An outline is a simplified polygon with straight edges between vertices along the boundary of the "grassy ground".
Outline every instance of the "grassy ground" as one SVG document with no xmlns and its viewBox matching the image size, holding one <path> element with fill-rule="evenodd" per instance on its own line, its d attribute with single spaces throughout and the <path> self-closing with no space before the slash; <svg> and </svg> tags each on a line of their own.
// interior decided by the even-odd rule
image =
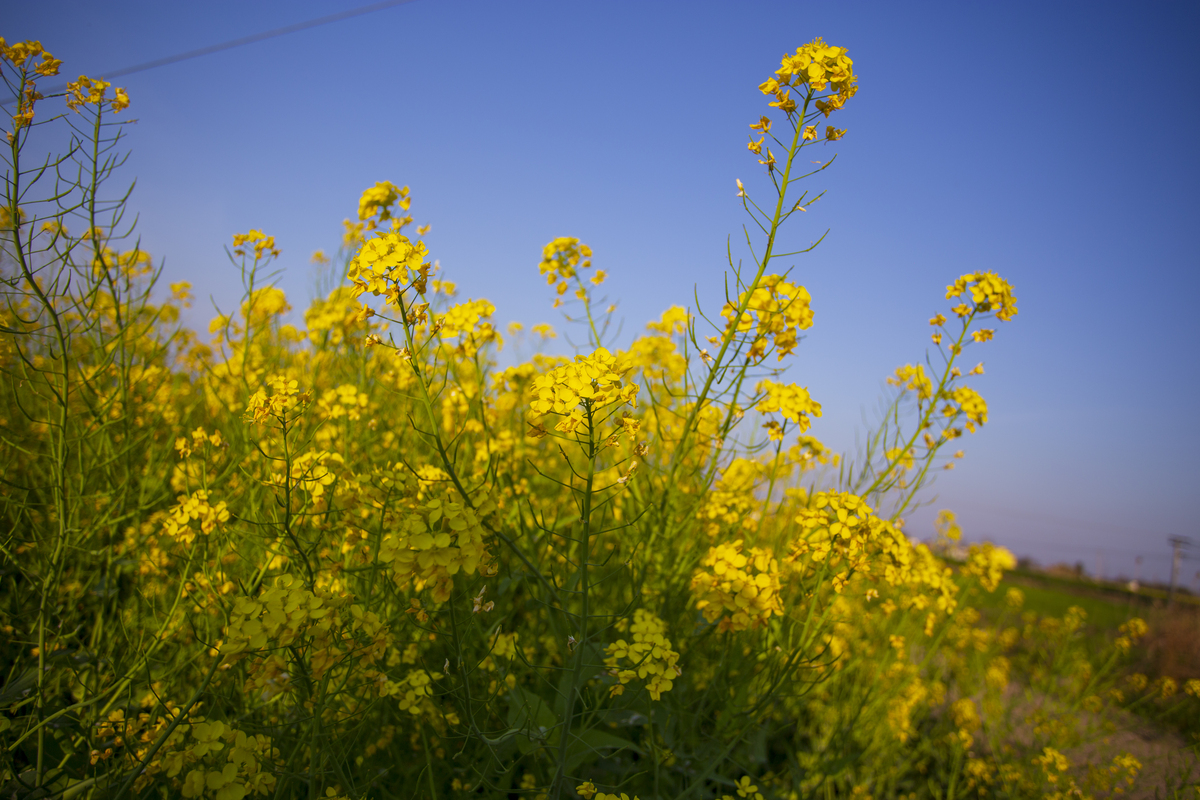
<svg viewBox="0 0 1200 800">
<path fill-rule="evenodd" d="M 1101 631 L 1115 634 L 1118 628 L 1131 617 L 1142 614 L 1142 608 L 1131 602 L 1115 602 L 1103 596 L 1088 592 L 1086 585 L 1074 589 L 1045 584 L 1018 574 L 1006 580 L 1002 588 L 1012 586 L 1020 589 L 1025 594 L 1025 609 L 1046 616 L 1062 616 L 1071 606 L 1078 606 L 1087 611 L 1088 630 Z"/>
<path fill-rule="evenodd" d="M 1042 616 L 1062 617 L 1071 607 L 1078 606 L 1086 612 L 1085 636 L 1098 646 L 1116 637 L 1120 626 L 1133 616 L 1146 617 L 1147 608 L 1130 600 L 1123 600 L 1101 591 L 1096 591 L 1085 583 L 1073 583 L 1059 578 L 1014 572 L 1007 575 L 996 592 L 973 597 L 972 603 L 986 614 L 999 614 L 1005 607 L 1007 589 L 1018 588 L 1026 598 L 1022 610 Z"/>
</svg>

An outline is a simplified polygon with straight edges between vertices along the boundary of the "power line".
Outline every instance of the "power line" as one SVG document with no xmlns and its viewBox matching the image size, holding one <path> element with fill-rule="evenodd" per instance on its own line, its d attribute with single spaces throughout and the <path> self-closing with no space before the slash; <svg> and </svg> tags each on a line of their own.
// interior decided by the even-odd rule
<svg viewBox="0 0 1200 800">
<path fill-rule="evenodd" d="M 221 43 L 154 60 L 137 65 L 102 74 L 105 81 L 204 56 L 313 28 L 409 3 L 415 0 L 383 0 L 383 1 L 353 9 L 247 36 Z M 66 83 L 47 90 L 51 93 L 57 93 L 66 89 Z M 15 100 L 5 100 L 2 105 L 10 105 Z"/>
</svg>

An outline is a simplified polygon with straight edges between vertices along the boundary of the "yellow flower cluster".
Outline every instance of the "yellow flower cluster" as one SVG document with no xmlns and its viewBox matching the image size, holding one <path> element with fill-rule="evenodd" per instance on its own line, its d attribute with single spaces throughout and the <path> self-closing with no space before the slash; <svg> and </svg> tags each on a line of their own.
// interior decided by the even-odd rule
<svg viewBox="0 0 1200 800">
<path fill-rule="evenodd" d="M 260 760 L 278 755 L 268 738 L 262 735 L 250 736 L 219 721 L 196 723 L 190 728 L 194 744 L 187 750 L 174 753 L 173 765 L 166 770 L 170 776 L 177 774 L 183 761 L 202 758 L 226 750 L 226 763 L 219 769 L 196 768 L 189 771 L 179 792 L 184 799 L 209 797 L 215 800 L 240 800 L 249 795 L 267 795 L 275 789 L 276 777 L 260 768 Z"/>
<path fill-rule="evenodd" d="M 332 585 L 310 590 L 288 575 L 278 577 L 272 588 L 253 598 L 242 597 L 235 600 L 225 632 L 228 642 L 217 644 L 217 651 L 235 661 L 254 653 L 242 691 L 268 699 L 292 688 L 290 675 L 295 673 L 294 659 L 300 657 L 287 650 L 303 636 L 307 653 L 307 679 L 318 682 L 331 670 L 350 663 L 364 667 L 372 665 L 386 653 L 392 642 L 386 625 L 377 614 L 352 603 L 354 596 Z M 367 669 L 364 674 L 370 681 L 375 671 Z"/>
<path fill-rule="evenodd" d="M 908 364 L 896 369 L 894 375 L 887 378 L 887 384 L 901 387 L 905 391 L 916 391 L 920 400 L 932 399 L 934 391 L 932 382 L 926 374 L 922 365 L 916 365 Z"/>
<path fill-rule="evenodd" d="M 563 295 L 569 287 L 567 281 L 572 278 L 576 278 L 578 270 L 591 268 L 592 249 L 587 245 L 581 243 L 579 239 L 572 237 L 558 237 L 544 246 L 542 259 L 539 265 L 539 273 L 546 276 L 548 285 L 555 286 L 557 295 Z"/>
<path fill-rule="evenodd" d="M 235 601 L 224 633 L 225 639 L 218 649 L 221 654 L 228 657 L 236 657 L 268 647 L 287 648 L 311 623 L 323 621 L 330 613 L 324 598 L 315 595 L 291 575 L 282 575 L 276 579 L 274 585 L 256 597 L 239 596 Z"/>
<path fill-rule="evenodd" d="M 981 313 L 994 312 L 997 319 L 1007 322 L 1018 313 L 1016 301 L 1011 285 L 997 274 L 989 271 L 966 274 L 958 278 L 955 283 L 947 286 L 946 299 L 959 298 L 969 291 L 974 308 L 964 305 L 955 308 L 955 312 L 960 316 L 965 316 L 973 311 Z"/>
<path fill-rule="evenodd" d="M 863 527 L 873 515 L 872 509 L 859 497 L 851 493 L 830 491 L 817 493 L 813 498 L 809 507 L 801 511 L 796 521 L 806 529 L 825 528 L 832 538 L 850 539 L 862 532 Z"/>
<path fill-rule="evenodd" d="M 10 231 L 13 227 L 13 215 L 9 207 L 5 206 L 0 206 L 0 231 Z M 26 221 L 27 217 L 24 207 L 18 206 L 19 224 L 24 225 Z"/>
<path fill-rule="evenodd" d="M 233 235 L 234 253 L 243 257 L 247 253 L 246 245 L 252 245 L 255 260 L 261 260 L 268 255 L 278 257 L 280 253 L 276 246 L 274 237 L 266 235 L 260 230 L 252 229 L 247 233 Z"/>
<path fill-rule="evenodd" d="M 646 382 L 674 387 L 683 379 L 687 369 L 687 361 L 679 351 L 677 343 L 666 335 L 641 336 L 634 340 L 624 354 Z"/>
<path fill-rule="evenodd" d="M 1137 776 L 1143 765 L 1136 757 L 1128 753 L 1121 753 L 1114 757 L 1112 762 L 1108 769 L 1109 774 L 1114 786 L 1113 795 L 1121 794 L 1123 790 L 1133 786 Z M 1124 788 L 1117 786 L 1121 782 L 1126 783 Z"/>
<path fill-rule="evenodd" d="M 790 283 L 778 275 L 763 276 L 758 287 L 749 295 L 745 292 L 741 293 L 737 304 L 727 302 L 720 313 L 728 320 L 727 327 L 734 326 L 737 310 L 744 302 L 746 309 L 736 321 L 736 330 L 740 333 L 756 330 L 757 338 L 747 354 L 751 359 L 762 358 L 765 353 L 768 338 L 773 338 L 778 361 L 794 351 L 798 343 L 798 331 L 811 327 L 813 323 L 813 313 L 810 307 L 811 296 L 804 287 Z"/>
<path fill-rule="evenodd" d="M 800 88 L 807 86 L 811 91 L 820 92 L 832 87 L 833 95 L 818 101 L 818 108 L 827 116 L 834 110 L 841 108 L 846 100 L 857 92 L 857 77 L 853 72 L 853 61 L 847 57 L 845 48 L 828 46 L 820 37 L 797 49 L 795 55 L 785 55 L 774 77 L 761 84 L 758 89 L 765 95 L 773 95 L 776 99 L 769 104 L 788 113 L 795 111 L 797 102 L 789 96 L 790 87 Z"/>
<path fill-rule="evenodd" d="M 810 416 L 820 417 L 822 412 L 821 405 L 812 399 L 806 387 L 801 387 L 795 384 L 785 385 L 768 380 L 762 380 L 755 387 L 756 393 L 767 393 L 756 405 L 757 410 L 764 413 L 779 412 L 784 418 L 797 424 L 801 433 L 810 428 Z"/>
<path fill-rule="evenodd" d="M 194 716 L 167 736 L 167 729 L 180 720 L 181 712 L 172 701 L 165 701 L 162 715 L 141 714 L 127 719 L 122 709 L 111 712 L 106 719 L 96 725 L 96 737 L 111 744 L 103 750 L 92 750 L 91 764 L 113 757 L 113 747 L 136 745 L 132 754 L 145 764 L 133 786 L 135 793 L 142 793 L 157 775 L 165 775 L 178 788 L 180 781 L 175 780 L 189 765 L 204 761 L 225 761 L 224 768 L 191 770 L 186 777 L 191 783 L 188 796 L 198 797 L 211 788 L 209 796 L 240 799 L 248 794 L 266 794 L 273 789 L 276 779 L 260 762 L 278 759 L 279 752 L 265 735 L 250 736 L 222 722 L 206 722 L 203 717 Z M 150 758 L 152 743 L 161 739 L 166 745 Z M 215 773 L 210 784 L 209 773 Z"/>
<path fill-rule="evenodd" d="M 499 338 L 497 334 L 489 323 L 480 324 L 482 320 L 492 316 L 495 312 L 495 306 L 487 300 L 482 299 L 470 301 L 450 307 L 445 314 L 437 319 L 441 326 L 440 334 L 443 339 L 448 339 L 463 334 L 474 334 L 478 330 L 489 338 Z"/>
<path fill-rule="evenodd" d="M 189 495 L 182 495 L 178 498 L 179 502 L 168 511 L 167 519 L 163 522 L 163 532 L 184 544 L 189 544 L 195 539 L 197 531 L 191 524 L 198 521 L 200 530 L 205 536 L 230 519 L 230 513 L 224 501 L 210 503 L 208 491 L 199 490 Z"/>
<path fill-rule="evenodd" d="M 399 188 L 389 181 L 377 182 L 378 183 L 364 191 L 360 198 L 358 212 L 358 220 L 365 221 L 367 230 L 374 230 L 378 222 L 384 222 L 391 219 L 392 205 L 398 205 L 401 210 L 407 211 L 411 205 L 410 189 L 406 186 Z"/>
<path fill-rule="evenodd" d="M 913 548 L 906 538 L 891 523 L 876 516 L 870 506 L 858 496 L 848 492 L 828 491 L 815 493 L 795 519 L 804 532 L 793 542 L 786 562 L 797 566 L 806 556 L 813 567 L 823 564 L 828 565 L 834 590 L 840 593 L 854 572 L 871 573 L 881 564 L 884 578 L 892 585 L 913 579 Z"/>
<path fill-rule="evenodd" d="M 28 74 L 26 62 L 41 55 L 42 61 L 33 67 L 33 74 L 39 76 L 57 75 L 62 62 L 46 52 L 39 41 L 30 40 L 15 43 L 11 47 L 0 36 L 0 58 L 8 61 L 19 70 L 24 72 L 24 88 L 17 97 L 17 112 L 12 116 L 15 131 L 30 125 L 35 115 L 34 106 L 37 101 L 43 99 L 43 95 L 35 89 L 35 78 Z M 9 143 L 13 142 L 13 132 L 8 132 Z"/>
<path fill-rule="evenodd" d="M 890 464 L 894 464 L 896 469 L 900 471 L 904 471 L 911 470 L 915 464 L 914 451 L 910 448 L 890 448 L 885 453 L 885 457 Z"/>
<path fill-rule="evenodd" d="M 925 683 L 919 680 L 911 680 L 898 691 L 893 692 L 894 696 L 887 704 L 887 720 L 889 728 L 898 741 L 905 742 L 917 731 L 912 719 L 916 710 L 929 700 L 929 689 Z M 901 674 L 911 674 L 915 669 L 910 665 L 902 665 L 904 668 Z"/>
<path fill-rule="evenodd" d="M 41 62 L 34 67 L 34 72 L 41 76 L 50 76 L 57 75 L 62 61 L 53 57 L 49 52 L 44 49 L 40 41 L 28 40 L 8 45 L 3 37 L 0 37 L 0 58 L 7 60 L 15 67 L 19 69 L 23 67 L 26 61 L 32 58 L 41 57 Z"/>
<path fill-rule="evenodd" d="M 420 716 L 423 711 L 428 711 L 430 706 L 429 700 L 432 696 L 432 682 L 435 677 L 423 669 L 411 670 L 400 682 L 388 681 L 385 688 L 385 694 L 398 698 L 398 709 L 414 716 Z"/>
<path fill-rule="evenodd" d="M 609 689 L 612 695 L 623 694 L 625 685 L 636 679 L 645 681 L 646 688 L 653 700 L 660 700 L 663 693 L 671 690 L 674 679 L 682 674 L 677 664 L 680 655 L 672 649 L 672 644 L 665 634 L 667 630 L 665 623 L 648 610 L 636 609 L 630 629 L 633 643 L 621 639 L 607 646 L 605 664 L 609 669 L 609 674 L 620 681 Z M 620 665 L 622 660 L 628 663 L 624 666 Z"/>
<path fill-rule="evenodd" d="M 218 430 L 209 436 L 203 427 L 199 427 L 192 431 L 190 438 L 184 437 L 177 437 L 175 444 L 175 448 L 183 459 L 189 458 L 195 450 L 199 450 L 207 446 L 211 446 L 215 448 L 222 447 L 226 444 Z"/>
<path fill-rule="evenodd" d="M 320 451 L 307 451 L 294 459 L 291 464 L 290 475 L 291 485 L 308 493 L 309 497 L 315 501 L 319 500 L 325 495 L 327 490 L 338 478 L 338 472 L 343 466 L 343 457 L 338 453 L 322 450 Z M 279 487 L 283 485 L 282 476 L 275 476 L 272 482 Z"/>
<path fill-rule="evenodd" d="M 672 306 L 662 313 L 660 320 L 647 323 L 647 329 L 652 331 L 669 335 L 679 334 L 685 332 L 690 324 L 691 316 L 686 309 L 680 306 Z"/>
<path fill-rule="evenodd" d="M 273 285 L 253 290 L 243 302 L 240 309 L 244 320 L 249 324 L 260 325 L 278 315 L 285 313 L 291 309 L 284 292 Z M 255 246 L 262 243 L 261 239 Z"/>
<path fill-rule="evenodd" d="M 326 419 L 334 420 L 344 418 L 350 421 L 356 421 L 360 419 L 362 411 L 366 409 L 369 403 L 369 394 L 360 391 L 354 384 L 344 384 L 332 389 L 328 390 L 323 393 L 318 403 Z"/>
<path fill-rule="evenodd" d="M 690 586 L 697 608 L 710 623 L 720 618 L 719 631 L 739 631 L 766 625 L 772 615 L 783 615 L 783 608 L 780 593 L 780 579 L 778 562 L 770 551 L 756 547 L 743 554 L 743 539 L 709 548 L 692 578 Z"/>
<path fill-rule="evenodd" d="M 116 275 L 127 277 L 137 277 L 149 274 L 153 269 L 153 261 L 150 254 L 137 248 L 123 252 L 119 252 L 107 246 L 102 246 L 94 255 L 92 262 L 93 275 L 100 277 L 110 270 Z M 98 233 L 97 238 L 103 235 Z"/>
<path fill-rule="evenodd" d="M 950 704 L 950 716 L 957 730 L 952 735 L 951 741 L 956 743 L 965 749 L 969 749 L 974 742 L 973 733 L 981 727 L 982 722 L 976 702 L 971 698 L 961 698 Z"/>
<path fill-rule="evenodd" d="M 640 386 L 632 382 L 622 383 L 622 377 L 630 368 L 629 364 L 613 355 L 604 348 L 599 348 L 589 356 L 576 356 L 575 361 L 558 367 L 534 379 L 532 390 L 534 397 L 530 405 L 534 418 L 551 412 L 562 417 L 555 429 L 568 435 L 578 429 L 588 414 L 615 403 L 626 404 L 636 407 L 636 397 Z"/>
<path fill-rule="evenodd" d="M 427 250 L 424 242 L 413 243 L 404 235 L 393 232 L 381 234 L 365 242 L 349 265 L 347 276 L 352 283 L 354 296 L 359 297 L 368 291 L 376 296 L 388 295 L 393 284 L 403 289 L 411 282 L 423 294 L 431 265 L 426 262 Z"/>
<path fill-rule="evenodd" d="M 1055 785 L 1063 774 L 1070 770 L 1071 764 L 1068 758 L 1056 749 L 1049 747 L 1045 747 L 1041 756 L 1036 757 L 1035 761 L 1041 765 L 1048 782 Z"/>
<path fill-rule="evenodd" d="M 343 240 L 345 247 L 350 248 L 363 243 L 366 233 L 377 229 L 381 223 L 390 221 L 390 232 L 397 233 L 413 221 L 411 215 L 393 216 L 394 207 L 398 206 L 401 211 L 407 212 L 411 205 L 410 187 L 398 187 L 389 181 L 382 181 L 365 190 L 360 197 L 358 211 L 358 221 L 343 220 L 344 234 Z M 418 235 L 428 232 L 428 225 L 417 229 Z"/>
<path fill-rule="evenodd" d="M 986 424 L 987 420 L 987 403 L 975 390 L 965 386 L 960 386 L 951 392 L 951 397 L 958 405 L 960 410 L 968 419 L 966 426 L 969 431 L 975 432 L 976 426 Z"/>
<path fill-rule="evenodd" d="M 1142 638 L 1148 633 L 1149 629 L 1144 620 L 1135 617 L 1122 624 L 1119 629 L 1119 633 L 1121 634 L 1115 642 L 1116 648 L 1123 653 L 1127 653 L 1133 644 Z"/>
<path fill-rule="evenodd" d="M 748 776 L 744 776 L 735 782 L 736 793 L 737 797 L 747 800 L 763 800 L 763 796 L 759 791 L 757 786 L 753 784 L 752 779 Z M 733 800 L 732 795 L 722 795 L 721 800 Z"/>
<path fill-rule="evenodd" d="M 817 465 L 823 465 L 831 463 L 835 466 L 839 464 L 841 459 L 840 454 L 834 453 L 820 441 L 812 436 L 802 435 L 797 438 L 797 444 L 789 449 L 787 456 L 792 463 L 799 465 L 801 471 L 815 469 Z"/>
<path fill-rule="evenodd" d="M 481 519 L 494 510 L 496 506 L 489 500 L 478 502 L 474 510 L 460 503 L 433 498 L 404 516 L 398 528 L 385 534 L 380 545 L 379 560 L 391 565 L 396 581 L 402 584 L 412 581 L 414 588 L 419 591 L 429 587 L 433 599 L 439 603 L 448 601 L 453 585 L 453 576 L 461 571 L 469 575 L 489 562 Z"/>
<path fill-rule="evenodd" d="M 989 592 L 994 591 L 998 586 L 1004 571 L 1013 569 L 1016 565 L 1016 560 L 1012 553 L 1005 548 L 997 547 L 989 542 L 982 545 L 971 545 L 968 558 L 964 566 L 964 571 L 978 577 L 982 586 Z"/>
<path fill-rule="evenodd" d="M 715 483 L 697 512 L 696 516 L 706 534 L 712 539 L 721 531 L 722 525 L 731 526 L 744 525 L 749 528 L 757 526 L 757 519 L 753 512 L 758 503 L 753 489 L 765 470 L 763 463 L 736 457 L 722 472 L 721 478 Z"/>
<path fill-rule="evenodd" d="M 333 290 L 327 298 L 316 298 L 305 312 L 305 321 L 310 341 L 314 344 L 319 344 L 327 338 L 330 344 L 337 345 L 354 338 L 368 327 L 368 323 L 362 317 L 362 307 L 357 301 L 352 288 L 343 286 Z"/>
<path fill-rule="evenodd" d="M 281 376 L 272 376 L 267 382 L 273 392 L 269 396 L 264 388 L 259 389 L 248 399 L 245 415 L 246 420 L 259 424 L 264 424 L 273 419 L 285 420 L 289 412 L 297 410 L 310 400 L 309 394 L 299 392 L 298 381 Z"/>
</svg>

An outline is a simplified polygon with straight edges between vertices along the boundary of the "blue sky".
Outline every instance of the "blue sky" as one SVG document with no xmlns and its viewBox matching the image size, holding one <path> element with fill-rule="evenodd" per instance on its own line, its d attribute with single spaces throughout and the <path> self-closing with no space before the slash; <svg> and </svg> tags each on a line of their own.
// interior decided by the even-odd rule
<svg viewBox="0 0 1200 800">
<path fill-rule="evenodd" d="M 765 192 L 761 168 L 745 149 L 747 127 L 766 105 L 755 87 L 773 71 L 781 54 L 818 36 L 850 50 L 862 87 L 836 124 L 849 130 L 818 186 L 829 192 L 789 235 L 803 245 L 831 229 L 820 249 L 796 261 L 796 274 L 812 293 L 816 320 L 790 374 L 825 405 L 813 433 L 838 449 L 852 449 L 891 369 L 923 357 L 930 315 L 945 309 L 944 286 L 963 271 L 996 270 L 1015 285 L 1021 313 L 978 351 L 988 372 L 974 384 L 989 401 L 990 423 L 967 443 L 964 464 L 939 478 L 931 511 L 912 517 L 910 533 L 924 535 L 936 508 L 956 509 L 970 539 L 989 538 L 1045 562 L 1083 560 L 1089 569 L 1131 575 L 1166 577 L 1169 534 L 1200 536 L 1196 522 L 1200 317 L 1195 309 L 1200 261 L 1195 240 L 1199 195 L 1200 61 L 1194 58 L 1200 7 L 1192 3 L 631 3 L 562 3 L 417 0 L 394 8 L 120 79 L 132 98 L 129 166 L 144 247 L 164 259 L 167 280 L 191 280 L 198 295 L 230 307 L 241 289 L 222 251 L 232 233 L 260 227 L 278 237 L 288 296 L 301 307 L 312 292 L 311 251 L 334 248 L 363 188 L 383 179 L 412 187 L 416 221 L 433 225 L 429 247 L 466 296 L 490 298 L 500 321 L 559 322 L 535 267 L 543 244 L 557 235 L 576 236 L 591 244 L 630 333 L 671 304 L 688 304 L 693 285 L 712 309 L 719 304 L 726 241 L 745 221 L 733 191 L 735 177 Z M 357 1 L 179 3 L 42 1 L 8 8 L 2 36 L 40 39 L 74 74 L 92 75 L 356 7 Z M 1200 564 L 1184 562 L 1185 585 Z"/>
</svg>

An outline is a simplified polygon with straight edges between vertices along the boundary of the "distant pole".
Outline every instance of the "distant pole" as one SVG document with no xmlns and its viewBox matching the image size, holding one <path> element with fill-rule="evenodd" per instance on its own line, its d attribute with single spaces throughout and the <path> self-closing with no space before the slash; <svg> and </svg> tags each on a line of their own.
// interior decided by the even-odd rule
<svg viewBox="0 0 1200 800">
<path fill-rule="evenodd" d="M 1186 545 L 1190 545 L 1190 538 L 1179 536 L 1171 536 L 1168 540 L 1171 545 L 1173 550 L 1171 571 L 1170 586 L 1168 600 L 1168 607 L 1173 606 L 1177 586 L 1179 569 L 1182 558 L 1182 548 Z"/>
</svg>

